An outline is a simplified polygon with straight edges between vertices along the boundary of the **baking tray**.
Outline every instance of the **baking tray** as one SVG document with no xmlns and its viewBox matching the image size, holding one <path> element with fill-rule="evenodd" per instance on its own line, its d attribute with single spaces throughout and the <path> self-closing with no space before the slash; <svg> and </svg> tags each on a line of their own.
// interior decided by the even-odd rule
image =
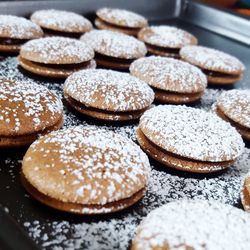
<svg viewBox="0 0 250 250">
<path fill-rule="evenodd" d="M 128 249 L 136 227 L 144 216 L 145 216 L 153 209 L 171 201 L 184 198 L 217 200 L 238 207 L 242 209 L 239 197 L 239 191 L 241 183 L 250 166 L 250 151 L 248 142 L 244 153 L 234 166 L 225 171 L 214 174 L 199 175 L 175 171 L 163 167 L 151 159 L 152 173 L 147 194 L 142 200 L 132 207 L 116 214 L 101 216 L 79 216 L 56 211 L 41 204 L 30 197 L 21 186 L 19 175 L 22 158 L 27 148 L 10 150 L 1 150 L 0 155 L 0 249 L 114 249 Z M 250 52 L 249 48 L 250 40 L 250 23 L 248 19 L 195 2 L 166 0 L 151 1 L 143 0 L 118 0 L 114 1 L 108 0 L 80 0 L 78 1 L 39 1 L 17 2 L 0 2 L 0 13 L 28 16 L 35 10 L 46 8 L 54 8 L 74 11 L 85 15 L 93 21 L 95 9 L 105 6 L 119 7 L 133 10 L 144 15 L 150 20 L 150 24 L 167 24 L 186 29 L 198 37 L 200 44 L 216 48 L 232 54 L 241 59 L 246 66 L 246 71 L 242 80 L 231 88 L 250 88 Z M 17 61 L 15 57 L 0 57 L 0 77 L 4 77 L 17 80 L 33 81 L 46 86 L 62 97 L 62 87 L 63 81 L 55 81 L 38 78 L 21 71 L 17 66 Z M 137 123 L 122 124 L 118 125 L 98 122 L 80 116 L 65 105 L 65 127 L 81 124 L 92 124 L 110 129 L 129 137 L 135 141 L 135 129 Z M 201 100 L 193 106 L 209 110 L 222 89 L 209 87 Z"/>
</svg>

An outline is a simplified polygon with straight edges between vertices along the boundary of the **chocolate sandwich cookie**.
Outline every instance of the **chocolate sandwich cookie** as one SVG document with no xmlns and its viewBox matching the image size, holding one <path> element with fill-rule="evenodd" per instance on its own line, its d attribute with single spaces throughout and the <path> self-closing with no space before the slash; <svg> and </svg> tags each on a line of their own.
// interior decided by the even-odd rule
<svg viewBox="0 0 250 250">
<path fill-rule="evenodd" d="M 250 212 L 250 174 L 249 172 L 245 178 L 241 191 L 241 201 L 245 211 Z"/>
<path fill-rule="evenodd" d="M 215 110 L 217 114 L 218 115 L 223 119 L 228 122 L 237 129 L 244 139 L 250 140 L 250 90 L 229 90 L 231 91 L 226 91 L 221 94 L 217 100 L 216 104 L 215 105 Z"/>
<path fill-rule="evenodd" d="M 74 72 L 82 69 L 95 68 L 96 64 L 94 60 L 93 61 L 94 53 L 93 49 L 87 45 L 85 43 L 75 39 L 60 37 L 47 37 L 33 40 L 28 42 L 21 47 L 19 59 L 19 64 L 26 70 L 38 75 L 55 78 L 65 78 Z"/>
<path fill-rule="evenodd" d="M 141 222 L 136 231 L 136 235 L 133 240 L 131 250 L 182 250 L 231 250 L 240 249 L 242 250 L 250 248 L 250 226 L 249 228 L 250 219 L 249 215 L 243 211 L 230 205 L 223 204 L 215 201 L 195 200 L 181 200 L 179 201 L 171 202 L 152 211 Z"/>
<path fill-rule="evenodd" d="M 124 121 L 138 119 L 151 105 L 154 99 L 154 92 L 146 83 L 132 76 L 127 73 L 123 73 L 110 70 L 98 69 L 90 69 L 77 72 L 68 77 L 64 85 L 64 94 L 65 98 L 69 104 L 71 106 L 79 112 L 85 115 L 103 120 L 120 121 Z"/>
<path fill-rule="evenodd" d="M 22 165 L 22 181 L 25 188 L 33 197 L 42 203 L 59 210 L 80 214 L 104 214 L 119 211 L 132 205 L 142 198 L 145 192 L 150 171 L 150 165 L 147 157 L 136 144 L 127 138 L 113 132 L 92 126 L 84 127 L 80 126 L 78 127 L 71 127 L 67 129 L 54 132 L 42 137 L 31 145 L 24 157 Z"/>
<path fill-rule="evenodd" d="M 144 81 L 150 85 L 153 89 L 155 93 L 155 100 L 164 103 L 181 104 L 193 102 L 198 100 L 202 96 L 207 85 L 207 80 L 205 75 L 196 67 L 184 62 L 175 59 L 163 57 L 155 56 L 149 56 L 151 57 L 140 58 L 133 62 L 130 66 L 130 73 L 134 76 Z"/>
<path fill-rule="evenodd" d="M 24 18 L 10 15 L 0 15 L 0 53 L 15 53 L 19 52 L 20 48 L 20 46 L 26 42 L 31 39 L 39 38 L 43 36 L 43 32 L 41 28 L 39 26 Z"/>
<path fill-rule="evenodd" d="M 126 70 L 128 69 L 130 65 L 134 60 L 144 56 L 147 52 L 146 46 L 140 41 L 135 38 L 125 34 L 108 30 L 94 30 L 82 35 L 81 40 L 83 41 L 94 49 L 95 53 L 95 58 L 97 65 L 106 68 Z"/>
<path fill-rule="evenodd" d="M 148 52 L 151 54 L 168 57 L 179 58 L 179 52 L 182 47 L 188 45 L 196 45 L 198 41 L 196 37 L 186 31 L 170 26 L 163 25 L 159 26 L 154 26 L 146 27 L 140 30 L 138 34 L 138 39 L 142 41 L 146 44 Z"/>
<path fill-rule="evenodd" d="M 96 11 L 97 18 L 95 20 L 95 24 L 98 29 L 102 29 L 116 31 L 124 33 L 130 35 L 137 36 L 138 33 L 140 29 L 147 26 L 148 24 L 147 20 L 142 16 L 133 12 L 127 10 L 112 8 L 102 8 Z"/>
<path fill-rule="evenodd" d="M 63 123 L 63 109 L 61 100 L 53 93 L 43 86 L 34 83 L 20 82 L 15 82 L 7 80 L 0 80 L 0 148 L 4 148 L 17 147 L 31 144 L 35 140 L 37 139 L 39 135 L 48 133 L 51 131 L 59 129 Z"/>
<path fill-rule="evenodd" d="M 232 165 L 235 161 L 242 153 L 244 148 L 244 144 L 240 135 L 235 128 L 214 114 L 202 110 L 184 106 L 164 105 L 160 105 L 147 111 L 142 115 L 137 132 L 137 139 L 143 150 L 156 160 L 169 167 L 184 171 L 202 173 L 209 173 L 221 170 L 227 168 Z"/>
<path fill-rule="evenodd" d="M 84 33 L 89 31 L 93 28 L 91 23 L 89 20 L 82 16 L 78 14 L 72 12 L 59 10 L 50 9 L 48 10 L 41 10 L 34 12 L 31 16 L 31 21 L 42 27 L 43 30 L 46 36 L 62 36 L 69 37 L 78 38 Z"/>
<path fill-rule="evenodd" d="M 180 55 L 182 60 L 186 61 L 200 68 L 206 75 L 209 83 L 217 85 L 225 85 L 232 84 L 241 79 L 241 76 L 245 68 L 242 62 L 237 59 L 237 58 L 233 56 L 218 50 L 201 46 L 186 46 L 180 50 Z"/>
</svg>

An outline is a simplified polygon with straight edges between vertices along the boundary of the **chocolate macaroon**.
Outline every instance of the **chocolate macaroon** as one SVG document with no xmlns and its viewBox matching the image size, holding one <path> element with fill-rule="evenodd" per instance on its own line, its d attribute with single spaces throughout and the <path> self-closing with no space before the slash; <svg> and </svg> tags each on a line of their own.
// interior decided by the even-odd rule
<svg viewBox="0 0 250 250">
<path fill-rule="evenodd" d="M 245 178 L 244 183 L 243 181 L 243 186 L 242 186 L 240 195 L 241 197 L 241 202 L 245 211 L 250 212 L 250 171 Z"/>
<path fill-rule="evenodd" d="M 242 62 L 237 59 L 237 58 L 233 56 L 218 50 L 201 46 L 187 46 L 182 48 L 180 52 L 181 59 L 190 63 L 198 67 L 207 75 L 208 83 L 216 85 L 228 85 L 232 84 L 241 79 L 242 74 L 245 68 Z"/>
<path fill-rule="evenodd" d="M 10 15 L 0 15 L 0 53 L 18 53 L 20 49 L 20 46 L 29 40 L 42 37 L 43 36 L 43 32 L 41 28 L 39 26 L 24 18 Z"/>
<path fill-rule="evenodd" d="M 136 231 L 136 235 L 133 240 L 131 250 L 206 250 L 233 250 L 238 249 L 245 250 L 250 248 L 250 229 L 249 225 L 250 221 L 250 216 L 242 210 L 227 204 L 223 204 L 216 201 L 194 200 L 187 200 L 186 199 L 168 203 L 150 212 L 141 222 Z"/>
<path fill-rule="evenodd" d="M 69 105 L 71 106 L 79 112 L 85 115 L 102 120 L 117 121 L 124 121 L 138 119 L 151 105 L 154 99 L 154 92 L 146 83 L 128 74 L 110 70 L 98 69 L 90 69 L 77 72 L 67 78 L 64 85 L 64 96 Z"/>
<path fill-rule="evenodd" d="M 32 73 L 43 76 L 47 77 L 58 78 L 65 78 L 74 72 L 82 69 L 95 68 L 97 63 L 93 60 L 94 54 L 94 50 L 83 42 L 75 39 L 60 37 L 45 37 L 47 38 L 36 39 L 28 42 L 21 47 L 19 59 L 19 64 L 26 70 Z"/>
<path fill-rule="evenodd" d="M 217 101 L 215 105 L 215 110 L 218 116 L 219 116 L 223 119 L 228 122 L 237 129 L 244 139 L 250 140 L 250 90 L 230 90 L 222 93 L 217 100 Z"/>
<path fill-rule="evenodd" d="M 142 58 L 135 60 L 130 66 L 130 73 L 134 76 L 148 83 L 150 87 L 152 87 L 155 93 L 155 100 L 162 103 L 181 104 L 193 102 L 199 100 L 201 96 L 202 96 L 207 85 L 207 81 L 206 76 L 202 73 L 200 69 L 188 63 L 182 62 L 182 61 L 170 58 L 155 56 L 151 56 L 149 57 Z"/>
<path fill-rule="evenodd" d="M 102 8 L 96 11 L 97 18 L 95 20 L 95 24 L 98 29 L 102 29 L 115 31 L 123 33 L 130 35 L 137 36 L 138 33 L 140 29 L 147 26 L 148 24 L 147 19 L 142 16 L 133 12 L 127 10 L 112 8 Z"/>
<path fill-rule="evenodd" d="M 235 128 L 214 114 L 198 109 L 184 106 L 164 105 L 160 105 L 147 111 L 142 115 L 137 132 L 137 139 L 143 150 L 154 159 L 167 166 L 176 169 L 190 172 L 205 173 L 209 173 L 221 170 L 227 168 L 232 165 L 235 161 L 242 153 L 244 148 L 244 144 L 240 135 Z"/>
<path fill-rule="evenodd" d="M 52 92 L 45 87 L 31 82 L 17 82 L 1 79 L 0 84 L 0 148 L 5 148 L 18 147 L 28 145 L 38 138 L 39 135 L 45 134 L 58 129 L 63 125 L 63 108 L 61 100 Z"/>
<path fill-rule="evenodd" d="M 165 25 L 155 26 L 146 27 L 140 30 L 138 34 L 138 39 L 142 41 L 146 44 L 148 51 L 151 54 L 168 57 L 179 58 L 179 52 L 182 47 L 188 45 L 196 45 L 198 41 L 197 42 L 197 38 L 188 32 L 178 28 L 170 26 Z"/>
<path fill-rule="evenodd" d="M 95 53 L 95 58 L 97 65 L 106 68 L 122 70 L 127 70 L 132 62 L 136 59 L 144 56 L 147 52 L 146 46 L 140 41 L 135 38 L 125 34 L 108 30 L 94 30 L 84 34 L 80 39 L 89 45 L 94 49 Z"/>
<path fill-rule="evenodd" d="M 131 206 L 143 197 L 147 186 L 150 170 L 150 165 L 147 157 L 136 144 L 126 137 L 120 135 L 108 130 L 102 129 L 92 126 L 83 127 L 79 126 L 53 132 L 41 138 L 32 144 L 25 155 L 22 164 L 22 182 L 26 190 L 36 199 L 42 203 L 59 210 L 79 214 L 102 214 L 116 212 Z"/>
<path fill-rule="evenodd" d="M 69 37 L 78 38 L 84 33 L 89 31 L 93 28 L 91 23 L 89 20 L 82 16 L 78 14 L 72 12 L 52 9 L 47 9 L 49 10 L 41 10 L 34 12 L 31 16 L 31 21 L 35 23 L 40 26 L 43 30 L 46 36 L 62 36 Z"/>
</svg>

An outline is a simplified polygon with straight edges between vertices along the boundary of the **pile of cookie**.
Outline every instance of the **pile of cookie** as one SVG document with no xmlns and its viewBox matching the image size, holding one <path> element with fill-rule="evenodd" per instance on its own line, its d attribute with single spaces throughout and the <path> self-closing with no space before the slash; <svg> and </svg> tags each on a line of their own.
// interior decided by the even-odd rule
<svg viewBox="0 0 250 250">
<path fill-rule="evenodd" d="M 36 75 L 47 79 L 54 78 L 66 79 L 63 88 L 65 104 L 84 117 L 89 117 L 96 121 L 105 121 L 120 124 L 140 119 L 136 132 L 137 144 L 123 136 L 96 126 L 82 126 L 63 128 L 63 104 L 61 99 L 45 87 L 34 83 L 16 82 L 6 79 L 0 79 L 0 148 L 29 147 L 23 159 L 21 175 L 22 184 L 33 197 L 42 203 L 59 210 L 79 214 L 102 214 L 116 212 L 133 205 L 144 196 L 150 176 L 150 165 L 148 156 L 163 166 L 181 171 L 204 174 L 216 172 L 230 167 L 241 155 L 245 146 L 242 138 L 250 141 L 250 90 L 234 90 L 224 91 L 215 103 L 211 112 L 183 105 L 199 101 L 208 85 L 219 86 L 228 86 L 241 79 L 244 69 L 243 63 L 233 56 L 217 50 L 198 45 L 198 38 L 186 31 L 166 25 L 150 26 L 143 16 L 126 10 L 107 8 L 103 8 L 96 11 L 95 29 L 90 21 L 78 14 L 59 10 L 39 10 L 32 14 L 30 19 L 8 15 L 0 15 L 0 53 L 6 55 L 17 54 L 21 71 L 32 77 Z M 132 243 L 132 249 L 214 249 L 218 245 L 222 249 L 230 247 L 249 249 L 250 235 L 248 224 L 250 218 L 248 214 L 233 207 L 202 201 L 178 201 L 166 205 L 150 213 L 142 222 Z M 242 202 L 246 211 L 250 211 L 250 178 L 246 177 L 241 193 Z M 234 236 L 236 223 L 240 223 L 241 236 L 236 243 Z M 227 240 L 217 235 L 218 230 L 227 236 Z M 191 238 L 189 232 L 198 232 Z"/>
</svg>

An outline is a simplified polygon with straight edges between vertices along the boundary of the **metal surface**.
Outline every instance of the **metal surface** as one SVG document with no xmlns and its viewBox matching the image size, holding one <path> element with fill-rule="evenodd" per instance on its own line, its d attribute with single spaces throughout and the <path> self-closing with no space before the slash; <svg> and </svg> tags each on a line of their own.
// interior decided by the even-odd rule
<svg viewBox="0 0 250 250">
<path fill-rule="evenodd" d="M 249 37 L 250 23 L 240 17 L 235 17 L 230 14 L 215 10 L 199 4 L 193 3 L 186 5 L 186 1 L 171 1 L 123 0 L 114 1 L 108 0 L 80 1 L 4 2 L 0 2 L 0 13 L 29 16 L 35 10 L 45 8 L 55 8 L 75 11 L 86 15 L 92 19 L 97 8 L 104 6 L 114 6 L 133 10 L 143 14 L 149 19 L 151 24 L 169 24 L 185 29 L 198 37 L 200 44 L 219 49 L 232 54 L 241 59 L 246 66 L 246 71 L 242 80 L 232 88 L 248 88 L 250 83 L 250 64 Z M 23 224 L 28 221 L 35 227 L 37 220 L 41 225 L 40 229 L 53 241 L 55 237 L 53 222 L 66 221 L 69 230 L 61 235 L 67 239 L 72 238 L 76 225 L 83 224 L 90 227 L 98 222 L 109 223 L 110 219 L 124 222 L 128 216 L 134 217 L 134 221 L 137 225 L 145 213 L 145 206 L 152 208 L 174 198 L 177 194 L 169 192 L 165 200 L 150 190 L 142 201 L 131 208 L 117 214 L 93 217 L 81 216 L 75 216 L 59 212 L 42 205 L 30 197 L 21 186 L 19 175 L 21 161 L 26 149 L 20 150 L 1 150 L 0 155 L 0 205 L 9 210 L 9 214 L 19 225 L 13 224 L 6 216 L 5 212 L 1 212 L 0 229 L 0 248 L 4 249 L 12 243 L 12 249 L 28 249 L 28 247 L 21 247 L 23 242 L 30 244 L 26 236 L 22 236 L 21 228 L 31 233 Z M 180 179 L 175 188 L 180 192 L 186 188 L 185 180 L 193 179 L 198 183 L 214 178 L 225 185 L 225 190 L 219 196 L 222 200 L 229 192 L 226 202 L 235 206 L 242 207 L 236 195 L 239 183 L 233 181 L 233 176 L 239 176 L 243 173 L 232 170 L 212 175 L 194 175 L 166 169 L 152 161 L 155 170 L 154 175 L 175 176 Z M 6 59 L 3 56 L 0 60 L 0 77 L 8 77 L 25 80 L 32 76 L 24 72 L 19 71 L 14 64 L 16 63 L 15 58 Z M 120 132 L 122 127 L 95 122 L 80 116 L 65 107 L 67 125 L 88 124 L 106 125 L 110 129 Z M 109 242 L 109 238 L 102 237 L 102 231 L 97 231 L 96 236 L 96 244 L 99 244 L 99 249 L 123 248 L 122 242 L 119 238 L 119 232 L 114 236 L 118 239 L 112 245 L 107 246 L 105 240 Z M 49 81 L 36 77 L 34 81 L 45 85 L 61 94 L 62 92 L 61 82 Z M 43 245 L 44 241 L 40 236 L 33 233 L 32 237 L 40 247 L 52 249 L 51 245 Z M 84 234 L 73 240 L 81 240 L 81 248 L 91 248 Z M 133 133 L 136 123 L 125 126 L 129 138 Z M 54 244 L 59 249 L 66 248 L 63 242 Z M 194 106 L 204 108 L 204 103 L 200 102 Z M 197 195 L 187 192 L 187 196 L 192 198 Z M 15 237 L 16 232 L 20 232 L 20 237 Z M 234 195 L 230 194 L 235 188 Z M 163 179 L 158 180 L 164 183 Z"/>
</svg>

